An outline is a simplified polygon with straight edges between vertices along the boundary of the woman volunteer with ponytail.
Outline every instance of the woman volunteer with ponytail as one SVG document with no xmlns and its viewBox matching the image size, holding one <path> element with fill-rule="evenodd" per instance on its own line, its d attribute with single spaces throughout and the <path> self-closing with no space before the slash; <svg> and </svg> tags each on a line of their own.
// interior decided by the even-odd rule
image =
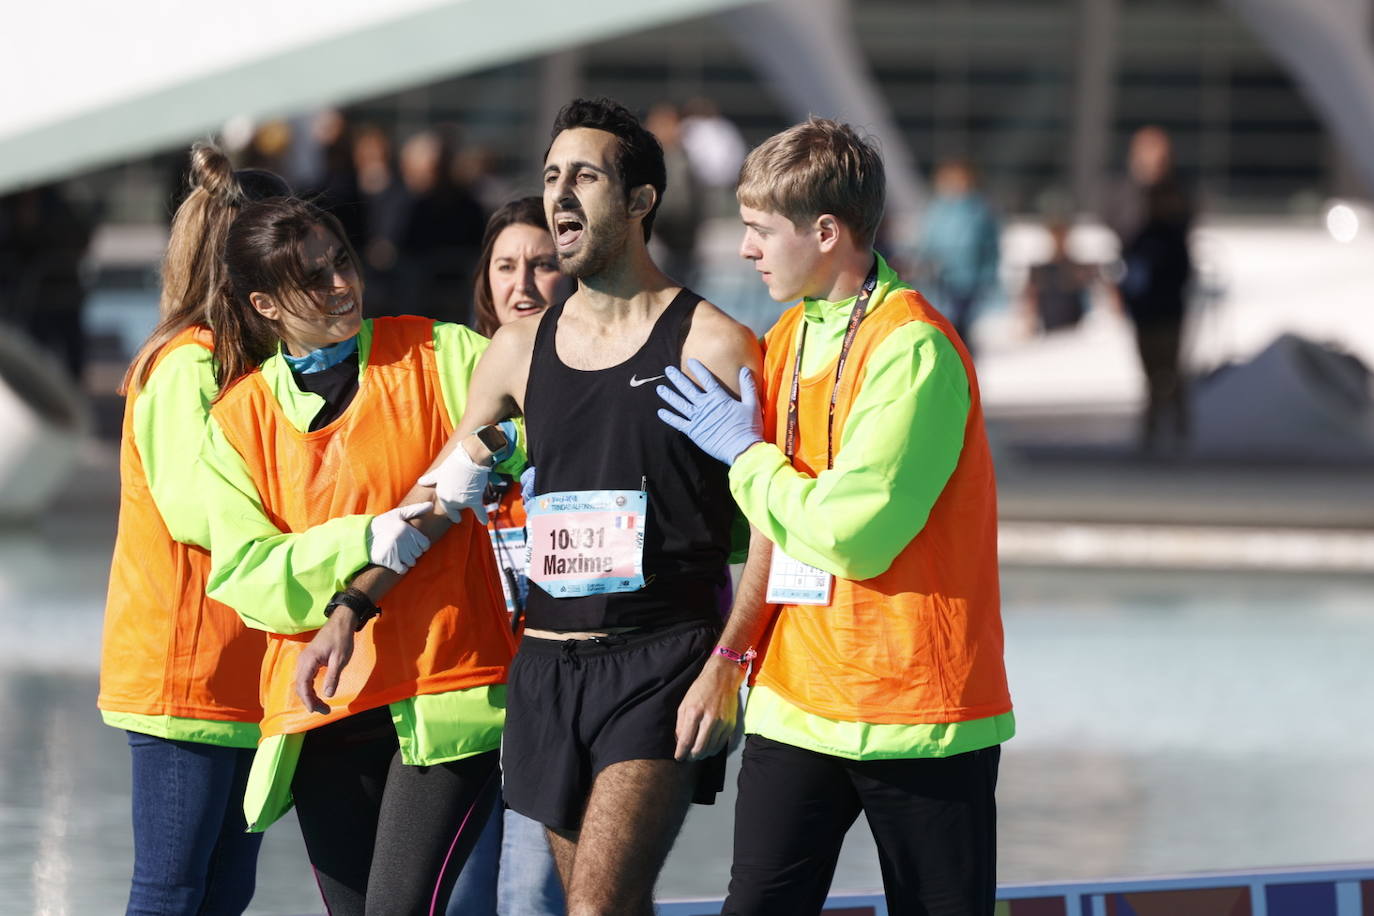
<svg viewBox="0 0 1374 916">
<path fill-rule="evenodd" d="M 250 829 L 263 830 L 294 801 L 308 853 L 331 915 L 440 912 L 497 790 L 496 758 L 504 716 L 504 684 L 513 646 L 487 531 L 472 512 L 455 512 L 459 522 L 432 543 L 408 522 L 432 510 L 424 497 L 399 505 L 446 442 L 465 406 L 469 376 L 487 341 L 467 328 L 418 318 L 361 319 L 363 290 L 354 256 L 336 220 L 301 200 L 281 200 L 245 207 L 228 234 L 224 254 L 228 280 L 212 314 L 221 391 L 207 427 L 201 474 L 213 545 L 209 592 L 270 635 L 262 674 L 263 732 L 246 800 Z M 325 702 L 300 703 L 293 686 L 298 659 L 326 621 L 358 631 L 350 667 Z M 403 575 L 380 610 L 349 583 L 369 564 Z M 490 429 L 474 441 L 475 459 L 506 458 L 515 436 Z M 279 350 L 260 347 L 267 333 L 281 339 Z"/>
<path fill-rule="evenodd" d="M 209 564 L 207 519 L 193 471 L 215 386 L 206 306 L 224 278 L 220 250 L 232 220 L 245 202 L 290 194 L 283 180 L 263 170 L 233 171 L 226 157 L 212 146 L 199 145 L 191 151 L 190 192 L 174 216 L 162 270 L 161 321 L 136 355 L 121 387 L 127 398 L 121 445 L 121 504 L 105 617 L 98 706 L 106 723 L 128 731 L 132 760 L 132 801 L 135 855 L 129 914 L 239 914 L 253 897 L 260 836 L 245 833 L 242 800 L 261 713 L 256 682 L 266 644 L 262 634 L 246 628 L 232 610 L 204 595 Z"/>
</svg>

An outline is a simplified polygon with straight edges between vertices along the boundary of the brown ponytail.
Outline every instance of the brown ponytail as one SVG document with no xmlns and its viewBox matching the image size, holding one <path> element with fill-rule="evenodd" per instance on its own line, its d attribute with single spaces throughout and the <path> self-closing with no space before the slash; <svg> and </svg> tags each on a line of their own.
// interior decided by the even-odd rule
<svg viewBox="0 0 1374 916">
<path fill-rule="evenodd" d="M 161 268 L 160 321 L 134 357 L 119 389 L 123 395 L 144 385 L 158 351 L 182 330 L 197 324 L 209 324 L 209 305 L 225 282 L 221 254 L 228 228 L 244 202 L 290 195 L 290 189 L 280 177 L 262 170 L 234 171 L 226 155 L 211 143 L 197 143 L 191 148 L 189 174 L 191 190 L 173 217 L 168 245 Z"/>
</svg>

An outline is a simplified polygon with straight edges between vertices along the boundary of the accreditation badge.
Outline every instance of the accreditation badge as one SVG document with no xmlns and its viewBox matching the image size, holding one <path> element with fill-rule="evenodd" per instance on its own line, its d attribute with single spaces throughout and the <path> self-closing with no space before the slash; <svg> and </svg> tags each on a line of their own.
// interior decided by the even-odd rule
<svg viewBox="0 0 1374 916">
<path fill-rule="evenodd" d="M 774 543 L 765 599 L 767 603 L 778 604 L 828 606 L 832 603 L 834 578 L 832 574 L 788 556 L 778 545 Z"/>
<path fill-rule="evenodd" d="M 599 490 L 543 493 L 525 502 L 529 579 L 553 597 L 579 597 L 598 594 L 636 591 L 644 586 L 643 561 L 644 532 L 647 515 L 647 494 L 641 490 Z"/>
<path fill-rule="evenodd" d="M 527 575 L 528 549 L 525 528 L 493 528 L 489 531 L 497 561 L 503 594 L 508 612 L 513 614 L 524 605 L 528 588 Z M 518 593 L 512 593 L 512 578 Z"/>
</svg>

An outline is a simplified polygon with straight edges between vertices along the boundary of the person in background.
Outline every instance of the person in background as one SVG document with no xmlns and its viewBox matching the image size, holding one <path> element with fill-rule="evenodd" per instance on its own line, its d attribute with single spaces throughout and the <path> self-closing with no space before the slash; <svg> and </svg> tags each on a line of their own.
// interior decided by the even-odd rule
<svg viewBox="0 0 1374 916">
<path fill-rule="evenodd" d="M 733 192 L 741 166 L 749 149 L 738 127 L 721 113 L 716 103 L 709 98 L 699 97 L 690 100 L 683 106 L 682 143 L 687 153 L 698 183 L 705 197 L 705 217 L 732 217 L 734 208 Z"/>
<path fill-rule="evenodd" d="M 448 134 L 428 129 L 409 138 L 400 149 L 400 174 L 406 193 L 406 212 L 399 241 L 397 267 L 400 286 L 397 305 L 400 313 L 423 315 L 446 321 L 467 320 L 466 285 L 473 272 L 486 218 L 480 205 L 465 186 L 458 184 L 454 175 L 455 145 Z"/>
<path fill-rule="evenodd" d="M 500 327 L 526 317 L 538 315 L 568 297 L 568 281 L 560 272 L 541 197 L 525 197 L 510 202 L 496 210 L 488 221 L 474 284 L 474 315 L 478 332 L 489 338 Z M 505 807 L 498 796 L 495 809 L 456 884 L 448 908 L 449 916 L 561 916 L 565 908 L 564 894 L 542 824 Z M 525 513 L 520 483 L 507 475 L 492 474 L 486 498 L 490 532 L 513 630 L 518 627 L 529 585 L 525 573 Z"/>
<path fill-rule="evenodd" d="M 238 154 L 246 166 L 259 169 L 269 170 L 276 174 L 287 173 L 289 151 L 293 142 L 293 128 L 288 120 L 279 118 L 261 122 L 254 127 L 248 142 Z"/>
<path fill-rule="evenodd" d="M 977 307 L 997 289 L 1000 254 L 1000 226 L 996 216 L 986 200 L 976 187 L 976 176 L 970 163 L 963 159 L 950 159 L 939 163 L 934 176 L 935 195 L 925 214 L 917 254 L 920 274 L 926 279 L 920 284 L 927 296 L 951 322 L 962 340 L 972 349 L 970 331 Z"/>
<path fill-rule="evenodd" d="M 1138 350 L 1147 385 L 1147 403 L 1141 420 L 1140 445 L 1146 453 L 1160 448 L 1167 421 L 1177 447 L 1184 447 L 1191 431 L 1185 377 L 1179 362 L 1188 286 L 1193 271 L 1188 241 L 1195 210 L 1190 196 L 1175 173 L 1171 140 L 1162 128 L 1147 125 L 1132 135 L 1129 152 L 1129 175 L 1111 190 L 1105 219 L 1120 240 L 1123 269 L 1117 289 L 1122 306 L 1134 325 Z"/>
<path fill-rule="evenodd" d="M 485 212 L 494 212 L 514 197 L 517 190 L 509 179 L 503 176 L 501 156 L 493 147 L 478 144 L 464 144 L 453 161 L 453 173 L 455 182 L 468 190 Z"/>
<path fill-rule="evenodd" d="M 470 511 L 433 544 L 407 521 L 432 512 L 432 498 L 402 499 L 425 474 L 465 407 L 473 368 L 488 342 L 466 327 L 417 318 L 362 320 L 363 294 L 355 257 L 337 220 L 302 200 L 284 199 L 247 205 L 230 228 L 224 247 L 227 280 L 212 312 L 220 394 L 211 411 L 201 452 L 201 496 L 210 517 L 212 560 L 207 592 L 269 635 L 261 682 L 262 732 L 245 806 L 250 830 L 263 830 L 294 801 L 305 845 L 331 914 L 427 913 L 447 895 L 482 826 L 498 787 L 497 754 L 505 708 L 505 679 L 514 647 L 486 529 Z M 358 636 L 348 677 L 321 686 L 327 703 L 296 675 L 318 634 L 333 627 Z M 388 596 L 385 614 L 350 583 L 372 564 L 404 577 Z M 488 462 L 514 449 L 515 429 L 474 439 L 470 460 Z M 278 336 L 281 349 L 262 350 L 258 343 L 266 333 Z"/>
<path fill-rule="evenodd" d="M 86 293 L 80 267 L 93 232 L 93 221 L 69 200 L 58 184 L 25 189 L 0 200 L 0 299 L 9 300 L 0 304 L 18 326 L 27 331 L 38 345 L 58 359 L 79 385 L 86 363 L 86 343 L 82 322 Z"/>
<path fill-rule="evenodd" d="M 655 221 L 655 246 L 663 256 L 658 259 L 665 273 L 686 286 L 695 280 L 697 238 L 702 218 L 702 194 L 688 154 L 682 142 L 682 119 L 676 105 L 661 101 L 650 109 L 643 125 L 659 140 L 663 149 L 668 186 L 674 189 L 673 195 L 664 197 Z"/>
<path fill-rule="evenodd" d="M 1030 266 L 1023 294 L 1024 310 L 1028 324 L 1034 333 L 1048 333 L 1076 326 L 1090 307 L 1090 295 L 1093 272 L 1090 266 L 1075 261 L 1069 253 L 1067 244 L 1071 226 L 1065 219 L 1055 219 L 1045 227 L 1053 246 L 1049 260 Z"/>
<path fill-rule="evenodd" d="M 394 171 L 391 141 L 383 129 L 371 124 L 361 124 L 353 131 L 352 156 L 366 237 L 364 244 L 356 250 L 360 255 L 371 316 L 397 313 L 397 281 L 396 270 L 406 211 L 406 192 Z"/>
<path fill-rule="evenodd" d="M 319 206 L 334 215 L 343 227 L 355 251 L 363 251 L 368 241 L 367 217 L 359 184 L 359 177 L 353 153 L 355 143 L 352 126 L 346 116 L 338 110 L 327 109 L 315 115 L 310 125 L 310 138 L 318 147 L 319 167 L 312 183 L 314 189 L 310 197 Z"/>
<path fill-rule="evenodd" d="M 202 144 L 191 151 L 190 193 L 176 211 L 162 268 L 161 320 L 132 361 L 121 390 L 127 397 L 120 456 L 120 511 L 105 614 L 98 704 L 104 722 L 127 732 L 132 755 L 134 864 L 128 914 L 242 914 L 253 897 L 260 835 L 246 833 L 242 801 L 263 711 L 258 696 L 258 675 L 267 642 L 261 633 L 246 628 L 233 610 L 205 595 L 210 562 L 208 520 L 193 470 L 215 388 L 208 306 L 225 278 L 220 252 L 230 224 L 245 202 L 289 195 L 286 183 L 271 173 L 254 170 L 234 172 L 223 152 Z"/>
</svg>

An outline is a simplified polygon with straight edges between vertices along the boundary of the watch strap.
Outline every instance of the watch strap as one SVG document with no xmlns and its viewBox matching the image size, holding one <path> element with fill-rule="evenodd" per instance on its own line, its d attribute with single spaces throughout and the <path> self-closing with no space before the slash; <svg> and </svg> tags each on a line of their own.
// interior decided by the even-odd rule
<svg viewBox="0 0 1374 916">
<path fill-rule="evenodd" d="M 507 420 L 497 424 L 485 425 L 473 431 L 472 435 L 476 436 L 493 455 L 493 466 L 506 461 L 515 451 L 517 431 L 513 421 Z"/>
<path fill-rule="evenodd" d="M 331 616 L 334 608 L 341 605 L 347 607 L 355 613 L 357 620 L 354 631 L 360 631 L 369 620 L 380 614 L 382 609 L 377 605 L 362 591 L 352 587 L 345 590 L 337 592 L 330 598 L 324 612 L 326 619 Z"/>
</svg>

